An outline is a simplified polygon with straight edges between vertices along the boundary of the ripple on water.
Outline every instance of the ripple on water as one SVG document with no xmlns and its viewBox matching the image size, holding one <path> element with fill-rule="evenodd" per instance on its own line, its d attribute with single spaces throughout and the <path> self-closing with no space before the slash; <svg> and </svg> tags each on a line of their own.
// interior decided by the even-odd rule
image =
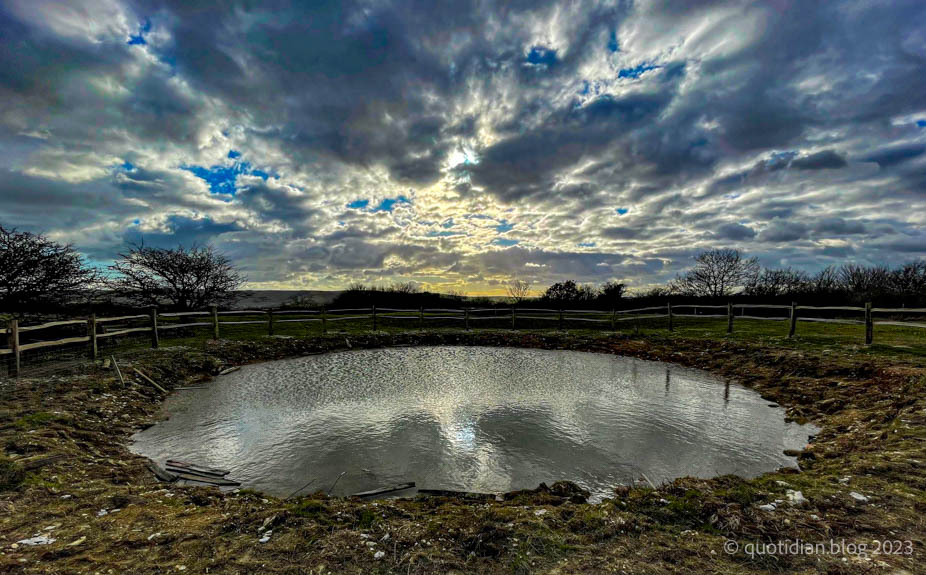
<svg viewBox="0 0 926 575">
<path fill-rule="evenodd" d="M 405 481 L 415 481 L 419 487 L 493 492 L 527 488 L 561 479 L 573 480 L 602 497 L 616 485 L 645 477 L 656 483 L 682 476 L 707 477 L 731 473 L 749 477 L 795 463 L 781 451 L 804 446 L 813 427 L 784 422 L 782 410 L 770 408 L 757 392 L 727 383 L 704 372 L 658 362 L 583 352 L 481 347 L 417 347 L 341 352 L 247 366 L 204 387 L 176 393 L 163 404 L 170 419 L 135 435 L 134 450 L 159 462 L 171 457 L 228 469 L 243 486 L 285 496 L 314 478 L 312 489 L 327 488 L 346 470 L 333 493 L 343 495 Z"/>
</svg>

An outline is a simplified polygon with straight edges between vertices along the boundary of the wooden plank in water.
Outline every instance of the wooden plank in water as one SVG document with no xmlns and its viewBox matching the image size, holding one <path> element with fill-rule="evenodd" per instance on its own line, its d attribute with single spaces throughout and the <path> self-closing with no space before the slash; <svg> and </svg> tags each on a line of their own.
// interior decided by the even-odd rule
<svg viewBox="0 0 926 575">
<path fill-rule="evenodd" d="M 408 482 L 392 486 L 375 489 L 373 490 L 355 493 L 351 496 L 355 497 L 369 497 L 409 489 L 415 487 L 415 482 Z"/>
<path fill-rule="evenodd" d="M 217 476 L 219 477 L 223 477 L 229 474 L 231 470 L 226 470 L 218 468 L 212 468 L 178 460 L 169 459 L 165 461 L 167 466 L 179 469 L 186 472 Z"/>
<path fill-rule="evenodd" d="M 213 476 L 197 475 L 192 473 L 171 471 L 179 479 L 197 482 L 205 483 L 217 486 L 227 486 L 229 487 L 240 486 L 240 482 Z"/>
</svg>

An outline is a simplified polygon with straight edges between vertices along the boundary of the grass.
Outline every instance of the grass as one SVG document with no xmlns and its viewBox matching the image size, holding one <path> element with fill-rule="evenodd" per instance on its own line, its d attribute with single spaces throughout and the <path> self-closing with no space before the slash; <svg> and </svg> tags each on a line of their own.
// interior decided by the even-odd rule
<svg viewBox="0 0 926 575">
<path fill-rule="evenodd" d="M 292 338 L 268 338 L 261 326 L 223 326 L 223 339 L 213 343 L 209 327 L 162 340 L 162 350 L 147 350 L 144 341 L 118 349 L 124 372 L 137 365 L 169 388 L 204 380 L 224 366 L 337 349 L 391 345 L 501 345 L 611 353 L 680 363 L 738 380 L 781 406 L 787 417 L 812 420 L 822 431 L 800 460 L 802 471 L 782 470 L 752 479 L 727 476 L 707 480 L 686 478 L 655 487 L 616 487 L 613 498 L 597 505 L 583 504 L 566 483 L 508 495 L 503 501 L 441 497 L 371 501 L 329 498 L 322 491 L 284 501 L 245 489 L 235 493 L 158 483 L 125 445 L 132 432 L 157 420 L 161 394 L 147 386 L 121 387 L 112 371 L 81 363 L 70 376 L 19 381 L 13 392 L 0 397 L 0 444 L 7 448 L 0 460 L 0 481 L 8 468 L 12 479 L 0 487 L 0 568 L 6 572 L 165 572 L 261 573 L 419 573 L 646 572 L 650 573 L 917 572 L 926 534 L 926 341 L 920 331 L 876 326 L 875 346 L 863 345 L 861 327 L 832 324 L 799 324 L 797 338 L 786 339 L 784 323 L 736 319 L 734 334 L 726 335 L 724 320 L 682 318 L 670 334 L 661 320 L 641 321 L 639 334 L 574 328 L 565 333 L 525 326 L 514 331 L 504 325 L 467 332 L 443 324 L 421 333 L 385 319 L 372 334 L 368 322 L 344 322 L 325 337 L 298 324 L 277 324 L 277 334 Z M 723 553 L 724 539 L 746 542 L 798 539 L 813 542 L 832 539 L 859 542 L 885 539 L 913 541 L 915 555 L 884 555 L 864 561 L 856 557 L 750 557 Z M 781 505 L 772 513 L 758 507 L 785 498 L 788 490 L 800 490 L 810 503 L 803 507 Z M 28 548 L 11 545 L 38 532 L 53 533 L 55 544 Z M 67 459 L 24 472 L 31 462 L 58 453 Z M 858 503 L 849 492 L 862 493 L 870 500 Z M 268 528 L 273 534 L 265 544 L 257 541 Z"/>
<path fill-rule="evenodd" d="M 758 343 L 786 350 L 801 350 L 824 352 L 829 348 L 849 349 L 864 356 L 894 358 L 926 358 L 926 328 L 875 325 L 873 345 L 864 345 L 864 326 L 810 322 L 798 322 L 795 338 L 787 338 L 788 322 L 747 319 L 735 319 L 733 333 L 728 335 L 726 318 L 709 318 L 675 317 L 672 333 L 668 331 L 666 318 L 648 318 L 633 322 L 618 322 L 616 330 L 610 330 L 610 324 L 600 324 L 599 328 L 589 328 L 586 322 L 564 321 L 564 331 L 579 336 L 590 336 L 616 334 L 640 337 L 698 339 Z M 164 332 L 161 336 L 161 344 L 203 347 L 212 340 L 212 326 L 182 329 L 183 334 Z M 248 341 L 259 340 L 268 337 L 267 325 L 222 325 L 219 332 L 222 339 Z M 304 338 L 323 337 L 322 327 L 319 322 L 305 323 L 275 323 L 274 336 Z M 418 332 L 418 320 L 392 318 L 403 313 L 377 314 L 377 332 L 395 334 Z M 329 323 L 328 334 L 361 335 L 370 333 L 373 327 L 370 318 Z M 558 331 L 559 321 L 534 320 L 520 317 L 516 323 L 518 333 L 541 333 Z M 510 317 L 496 320 L 471 321 L 471 332 L 511 330 Z M 458 332 L 464 322 L 455 320 L 425 319 L 427 332 Z M 115 351 L 148 347 L 150 340 L 146 337 L 120 342 Z M 257 321 L 264 316 L 234 316 L 234 321 Z M 425 314 L 426 319 L 441 314 Z M 179 323 L 174 317 L 170 323 Z"/>
</svg>

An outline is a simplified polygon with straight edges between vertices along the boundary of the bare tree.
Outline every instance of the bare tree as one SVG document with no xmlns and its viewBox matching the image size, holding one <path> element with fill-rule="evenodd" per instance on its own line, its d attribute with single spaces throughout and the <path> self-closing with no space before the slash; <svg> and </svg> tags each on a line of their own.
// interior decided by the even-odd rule
<svg viewBox="0 0 926 575">
<path fill-rule="evenodd" d="M 813 293 L 819 295 L 833 294 L 842 290 L 842 288 L 839 277 L 839 272 L 837 268 L 833 266 L 828 266 L 816 274 L 811 280 L 811 285 Z"/>
<path fill-rule="evenodd" d="M 907 263 L 893 271 L 891 279 L 892 286 L 892 290 L 903 302 L 909 299 L 926 297 L 926 260 L 915 260 Z"/>
<path fill-rule="evenodd" d="M 172 249 L 147 247 L 142 245 L 132 245 L 127 253 L 120 255 L 120 260 L 109 268 L 117 275 L 109 284 L 117 293 L 142 304 L 157 305 L 166 302 L 177 308 L 186 310 L 204 307 L 208 305 L 225 305 L 233 302 L 237 296 L 236 291 L 245 280 L 226 256 L 216 252 L 211 246 L 186 248 L 181 246 Z"/>
<path fill-rule="evenodd" d="M 465 292 L 461 289 L 454 288 L 447 291 L 446 294 L 449 297 L 457 300 L 462 301 L 466 298 Z"/>
<path fill-rule="evenodd" d="M 683 275 L 677 277 L 674 283 L 677 290 L 682 293 L 702 296 L 721 297 L 732 295 L 737 288 L 751 284 L 758 273 L 759 267 L 756 258 L 746 258 L 736 249 L 723 248 L 707 250 L 698 254 L 695 259 L 695 266 Z"/>
<path fill-rule="evenodd" d="M 745 294 L 753 296 L 774 296 L 795 295 L 809 290 L 811 280 L 805 271 L 788 268 L 781 269 L 763 269 L 760 273 L 756 274 L 751 282 L 745 286 Z"/>
<path fill-rule="evenodd" d="M 0 226 L 0 309 L 15 312 L 31 306 L 67 303 L 91 288 L 97 277 L 96 271 L 86 266 L 80 254 L 75 251 L 71 245 L 63 245 L 50 240 L 43 235 L 9 229 Z"/>
<path fill-rule="evenodd" d="M 860 301 L 874 299 L 889 292 L 891 280 L 891 270 L 885 266 L 865 266 L 857 264 L 845 264 L 839 270 L 839 279 L 844 289 L 854 298 Z"/>
<path fill-rule="evenodd" d="M 506 287 L 506 289 L 508 296 L 516 305 L 519 304 L 530 296 L 530 284 L 527 282 L 516 278 L 509 281 Z"/>
<path fill-rule="evenodd" d="M 402 283 L 394 283 L 388 290 L 395 293 L 408 294 L 415 294 L 420 293 L 420 289 L 418 285 L 412 282 L 406 282 Z"/>
</svg>

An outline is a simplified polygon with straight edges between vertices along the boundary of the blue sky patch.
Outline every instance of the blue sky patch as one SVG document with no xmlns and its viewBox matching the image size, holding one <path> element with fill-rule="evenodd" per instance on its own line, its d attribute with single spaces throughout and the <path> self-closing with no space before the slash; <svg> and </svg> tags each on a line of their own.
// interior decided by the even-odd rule
<svg viewBox="0 0 926 575">
<path fill-rule="evenodd" d="M 526 63 L 536 66 L 553 66 L 557 61 L 556 50 L 551 50 L 540 46 L 532 47 L 526 58 Z"/>
<path fill-rule="evenodd" d="M 506 247 L 510 247 L 519 244 L 520 240 L 504 238 L 495 238 L 491 243 L 495 245 Z"/>
<path fill-rule="evenodd" d="M 619 46 L 616 35 L 616 31 L 612 30 L 610 34 L 609 39 L 607 46 L 608 50 L 613 53 L 619 51 Z"/>
<path fill-rule="evenodd" d="M 616 211 L 619 215 L 624 215 L 628 213 L 630 209 L 626 208 L 617 208 Z"/>
<path fill-rule="evenodd" d="M 385 198 L 375 207 L 371 211 L 375 212 L 384 211 L 392 212 L 397 204 L 409 204 L 413 203 L 406 197 L 401 195 L 395 198 Z"/>
<path fill-rule="evenodd" d="M 632 68 L 625 68 L 618 71 L 618 78 L 639 78 L 644 72 L 660 68 L 660 66 L 650 65 L 644 63 Z"/>
<path fill-rule="evenodd" d="M 146 19 L 140 26 L 138 34 L 134 35 L 130 35 L 127 44 L 130 45 L 146 45 L 147 43 L 145 36 L 149 33 L 151 29 L 151 25 L 150 21 Z"/>
<path fill-rule="evenodd" d="M 237 163 L 231 166 L 214 166 L 207 168 L 200 166 L 182 166 L 182 168 L 192 173 L 209 184 L 210 192 L 214 194 L 222 194 L 235 195 L 236 191 L 236 181 L 239 174 L 243 172 L 241 164 Z"/>
<path fill-rule="evenodd" d="M 440 224 L 442 228 L 448 229 L 454 227 L 455 224 L 453 218 L 449 218 L 449 219 Z"/>
<path fill-rule="evenodd" d="M 366 209 L 369 205 L 370 201 L 367 199 L 358 199 L 360 200 L 355 200 L 347 204 L 347 208 L 358 209 Z"/>
<path fill-rule="evenodd" d="M 922 119 L 916 121 L 917 126 L 922 127 L 926 127 L 926 119 Z"/>
<path fill-rule="evenodd" d="M 595 247 L 597 243 L 593 242 L 583 242 L 576 245 L 579 247 Z"/>
<path fill-rule="evenodd" d="M 511 230 L 514 228 L 514 224 L 509 223 L 507 220 L 500 220 L 498 224 L 495 228 L 499 233 L 503 233 Z"/>
<path fill-rule="evenodd" d="M 269 173 L 263 170 L 253 168 L 249 162 L 237 161 L 241 156 L 241 152 L 230 150 L 227 158 L 237 160 L 230 165 L 214 165 L 208 168 L 194 165 L 184 165 L 180 168 L 189 171 L 209 184 L 210 192 L 214 194 L 224 194 L 234 196 L 237 190 L 236 185 L 238 175 L 253 175 L 261 178 L 266 181 L 270 177 L 278 178 L 278 175 Z"/>
<path fill-rule="evenodd" d="M 444 230 L 444 231 L 431 230 L 426 233 L 426 236 L 431 237 L 450 237 L 454 236 L 463 235 L 461 232 L 457 232 Z"/>
</svg>

